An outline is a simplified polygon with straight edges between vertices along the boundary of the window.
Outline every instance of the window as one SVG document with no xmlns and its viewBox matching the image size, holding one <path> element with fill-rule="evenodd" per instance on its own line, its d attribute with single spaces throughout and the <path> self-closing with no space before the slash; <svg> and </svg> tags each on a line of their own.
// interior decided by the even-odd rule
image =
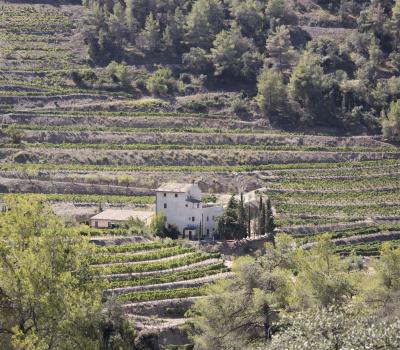
<svg viewBox="0 0 400 350">
<path fill-rule="evenodd" d="M 210 232 L 208 228 L 207 230 L 207 234 L 208 236 Z"/>
<path fill-rule="evenodd" d="M 167 207 L 167 203 L 164 203 L 164 207 L 166 210 Z"/>
<path fill-rule="evenodd" d="M 175 194 L 175 198 L 179 197 L 178 196 L 178 194 Z"/>
<path fill-rule="evenodd" d="M 195 221 L 195 217 L 192 217 L 192 221 L 194 222 Z"/>
<path fill-rule="evenodd" d="M 188 204 L 184 205 L 187 207 L 188 207 Z"/>
<path fill-rule="evenodd" d="M 163 195 L 165 198 L 167 194 L 165 193 Z"/>
<path fill-rule="evenodd" d="M 209 220 L 209 216 L 207 216 L 206 219 L 207 223 Z"/>
<path fill-rule="evenodd" d="M 197 204 L 197 208 L 199 208 L 199 206 L 201 205 Z"/>
</svg>

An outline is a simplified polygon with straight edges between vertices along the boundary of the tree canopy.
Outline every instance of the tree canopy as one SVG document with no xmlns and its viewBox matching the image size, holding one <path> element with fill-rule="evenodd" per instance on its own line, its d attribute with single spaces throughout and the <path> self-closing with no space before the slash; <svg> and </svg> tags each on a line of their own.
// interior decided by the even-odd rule
<svg viewBox="0 0 400 350">
<path fill-rule="evenodd" d="M 257 0 L 238 1 L 234 0 L 184 0 L 176 2 L 131 0 L 86 0 L 82 2 L 92 10 L 85 16 L 83 30 L 89 54 L 94 63 L 107 64 L 113 60 L 132 62 L 154 60 L 163 66 L 174 63 L 173 76 L 190 73 L 201 82 L 200 91 L 234 85 L 245 90 L 247 95 L 257 100 L 259 108 L 252 112 L 268 118 L 273 124 L 294 127 L 332 126 L 340 130 L 379 132 L 382 125 L 385 137 L 394 122 L 390 106 L 400 98 L 398 91 L 391 88 L 393 82 L 399 80 L 400 62 L 399 42 L 400 22 L 400 6 L 398 1 L 379 2 L 323 0 L 314 1 L 325 15 L 321 17 L 296 1 L 270 0 L 266 2 Z M 164 95 L 187 94 L 187 89 L 168 88 L 160 75 L 154 75 L 149 73 L 149 81 L 141 84 L 143 93 Z M 299 18 L 304 22 L 304 16 L 311 16 L 309 20 L 316 21 L 315 27 L 338 27 L 337 33 L 313 36 L 300 25 Z M 343 38 L 339 29 L 343 29 L 347 32 Z M 125 89 L 132 83 L 128 83 L 120 86 Z M 388 116 L 387 120 L 380 115 Z"/>
<path fill-rule="evenodd" d="M 280 234 L 276 238 L 274 247 L 270 242 L 265 247 L 265 253 L 256 257 L 242 257 L 235 260 L 233 266 L 234 276 L 226 280 L 220 281 L 208 288 L 208 298 L 197 301 L 189 314 L 192 318 L 191 334 L 197 349 L 303 349 L 305 344 L 309 344 L 310 349 L 397 349 L 399 345 L 398 331 L 400 325 L 399 302 L 400 282 L 400 269 L 399 264 L 400 248 L 394 248 L 387 244 L 383 246 L 380 257 L 372 262 L 373 270 L 361 269 L 354 264 L 354 256 L 343 258 L 335 253 L 335 246 L 326 235 L 322 236 L 313 247 L 307 250 L 297 246 L 295 240 L 286 234 Z"/>
<path fill-rule="evenodd" d="M 0 214 L 0 341 L 3 349 L 30 349 L 34 350 L 55 349 L 97 349 L 99 345 L 100 333 L 101 290 L 88 270 L 93 246 L 75 231 L 64 227 L 43 200 L 32 200 L 28 198 L 18 198 L 7 197 L 6 203 L 9 210 Z"/>
</svg>

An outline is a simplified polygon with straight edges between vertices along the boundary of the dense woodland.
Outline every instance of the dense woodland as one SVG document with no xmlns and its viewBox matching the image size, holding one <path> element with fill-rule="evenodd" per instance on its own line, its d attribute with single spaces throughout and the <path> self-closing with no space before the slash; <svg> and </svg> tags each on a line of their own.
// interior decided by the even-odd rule
<svg viewBox="0 0 400 350">
<path fill-rule="evenodd" d="M 334 126 L 357 132 L 361 130 L 377 131 L 383 126 L 384 136 L 398 140 L 400 67 L 399 35 L 400 27 L 400 1 L 325 1 L 307 2 L 272 0 L 268 1 L 206 0 L 169 1 L 111 0 L 85 0 L 84 4 L 91 10 L 85 21 L 85 35 L 91 57 L 97 64 L 109 65 L 110 74 L 127 89 L 134 87 L 146 93 L 168 96 L 176 94 L 190 94 L 205 87 L 209 89 L 235 89 L 243 91 L 243 98 L 236 102 L 236 110 L 245 114 L 251 109 L 251 101 L 256 100 L 258 110 L 276 124 L 298 126 Z M 322 16 L 313 19 L 317 27 L 343 27 L 349 30 L 344 38 L 333 35 L 312 38 L 302 25 L 304 14 L 310 9 L 306 6 L 319 6 L 333 17 L 328 20 Z M 160 65 L 146 81 L 131 79 L 123 62 L 134 64 L 146 62 L 155 62 Z"/>
</svg>

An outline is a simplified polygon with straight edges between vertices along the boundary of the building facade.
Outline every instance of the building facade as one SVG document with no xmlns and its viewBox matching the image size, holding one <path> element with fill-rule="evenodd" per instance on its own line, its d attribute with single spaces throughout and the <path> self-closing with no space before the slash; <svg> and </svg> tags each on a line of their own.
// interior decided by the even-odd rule
<svg viewBox="0 0 400 350">
<path fill-rule="evenodd" d="M 202 202 L 202 193 L 199 187 L 196 183 L 189 184 L 175 183 L 167 183 L 159 187 L 156 191 L 156 213 L 164 212 L 167 220 L 167 225 L 175 225 L 183 236 L 190 239 L 211 239 L 218 234 L 218 218 L 223 212 L 223 207 L 218 205 Z"/>
</svg>

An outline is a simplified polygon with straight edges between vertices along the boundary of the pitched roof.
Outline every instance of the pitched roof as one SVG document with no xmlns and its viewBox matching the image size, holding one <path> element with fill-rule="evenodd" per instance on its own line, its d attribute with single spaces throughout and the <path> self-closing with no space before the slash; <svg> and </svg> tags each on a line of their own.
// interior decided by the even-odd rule
<svg viewBox="0 0 400 350">
<path fill-rule="evenodd" d="M 154 215 L 154 213 L 150 211 L 141 211 L 122 209 L 107 209 L 102 212 L 92 217 L 91 216 L 91 220 L 103 220 L 122 221 L 126 221 L 132 218 L 137 219 L 144 221 Z"/>
<path fill-rule="evenodd" d="M 170 182 L 172 183 L 166 183 L 161 185 L 156 191 L 159 192 L 173 192 L 184 193 L 190 190 L 193 185 L 194 184 L 188 183 L 174 183 Z"/>
</svg>

